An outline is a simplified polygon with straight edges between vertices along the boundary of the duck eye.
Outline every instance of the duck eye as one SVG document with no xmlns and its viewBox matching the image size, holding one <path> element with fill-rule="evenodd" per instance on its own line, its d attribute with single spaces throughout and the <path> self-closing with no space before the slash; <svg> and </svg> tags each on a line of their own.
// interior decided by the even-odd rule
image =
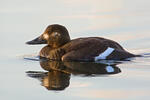
<svg viewBox="0 0 150 100">
<path fill-rule="evenodd" d="M 49 35 L 47 34 L 43 34 L 43 38 L 47 40 L 49 37 Z"/>
<path fill-rule="evenodd" d="M 52 36 L 56 37 L 54 36 L 60 36 L 60 33 L 56 32 L 53 32 Z"/>
</svg>

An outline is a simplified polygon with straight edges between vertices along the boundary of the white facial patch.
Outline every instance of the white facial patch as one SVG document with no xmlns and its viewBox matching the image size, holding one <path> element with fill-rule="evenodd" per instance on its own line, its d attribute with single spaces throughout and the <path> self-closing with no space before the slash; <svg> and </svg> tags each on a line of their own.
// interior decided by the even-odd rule
<svg viewBox="0 0 150 100">
<path fill-rule="evenodd" d="M 43 34 L 44 39 L 48 39 L 49 37 L 49 35 L 47 34 Z"/>
<path fill-rule="evenodd" d="M 95 61 L 97 61 L 101 59 L 103 59 L 103 60 L 107 58 L 107 56 L 108 56 L 116 49 L 109 47 L 104 51 L 104 52 L 95 57 Z"/>
</svg>

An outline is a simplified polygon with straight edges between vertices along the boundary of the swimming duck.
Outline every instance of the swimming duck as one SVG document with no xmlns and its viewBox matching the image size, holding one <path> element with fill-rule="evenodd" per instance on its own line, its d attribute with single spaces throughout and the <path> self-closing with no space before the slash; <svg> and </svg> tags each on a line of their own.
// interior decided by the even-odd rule
<svg viewBox="0 0 150 100">
<path fill-rule="evenodd" d="M 123 60 L 127 58 L 134 57 L 138 56 L 133 54 L 127 51 L 120 45 L 116 42 L 112 40 L 107 39 L 100 37 L 91 37 L 72 39 L 71 41 L 68 30 L 63 26 L 58 24 L 54 24 L 48 26 L 42 35 L 31 41 L 25 42 L 30 45 L 41 44 L 47 44 L 46 46 L 42 48 L 39 54 L 40 58 L 47 58 L 52 60 L 67 61 L 98 61 L 102 59 L 105 60 Z"/>
</svg>

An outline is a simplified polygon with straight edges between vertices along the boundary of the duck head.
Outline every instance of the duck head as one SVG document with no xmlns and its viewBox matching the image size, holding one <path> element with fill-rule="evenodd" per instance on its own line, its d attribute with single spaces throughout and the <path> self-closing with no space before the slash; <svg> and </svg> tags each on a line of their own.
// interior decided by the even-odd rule
<svg viewBox="0 0 150 100">
<path fill-rule="evenodd" d="M 49 25 L 46 29 L 42 35 L 30 41 L 29 41 L 25 43 L 30 45 L 43 44 L 47 44 L 53 48 L 57 48 L 65 44 L 70 41 L 70 37 L 68 32 L 66 28 L 64 26 L 56 24 L 52 24 L 54 25 Z"/>
</svg>

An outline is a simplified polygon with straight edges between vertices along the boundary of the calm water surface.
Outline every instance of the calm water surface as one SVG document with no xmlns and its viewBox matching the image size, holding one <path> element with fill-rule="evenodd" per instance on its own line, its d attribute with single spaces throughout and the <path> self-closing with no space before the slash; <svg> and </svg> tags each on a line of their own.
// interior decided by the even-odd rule
<svg viewBox="0 0 150 100">
<path fill-rule="evenodd" d="M 51 99 L 56 100 L 84 100 L 142 100 L 149 100 L 150 96 L 150 58 L 148 53 L 150 53 L 150 0 L 77 0 L 46 0 L 42 1 L 32 0 L 15 0 L 11 1 L 7 0 L 0 1 L 0 50 L 0 96 L 1 100 L 40 100 L 42 99 L 47 100 Z M 35 57 L 44 45 L 36 46 L 31 46 L 25 45 L 25 42 L 34 38 L 41 34 L 48 25 L 56 23 L 66 26 L 70 33 L 72 39 L 79 37 L 100 36 L 114 40 L 118 42 L 129 51 L 136 54 L 147 54 L 145 57 L 135 58 L 130 61 L 126 61 L 114 63 L 105 62 L 105 64 L 97 63 L 84 63 L 68 62 L 66 63 L 58 62 L 43 61 L 27 60 L 23 58 L 27 58 L 37 59 Z"/>
</svg>

